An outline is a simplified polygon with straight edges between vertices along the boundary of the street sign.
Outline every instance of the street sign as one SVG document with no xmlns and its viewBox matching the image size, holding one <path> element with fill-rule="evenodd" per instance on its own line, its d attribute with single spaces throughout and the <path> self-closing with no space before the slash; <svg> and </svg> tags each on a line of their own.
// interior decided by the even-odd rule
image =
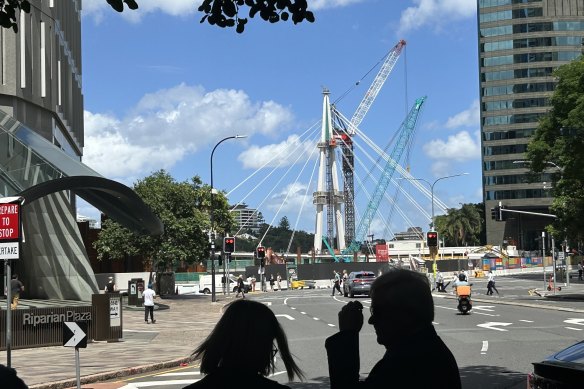
<svg viewBox="0 0 584 389">
<path fill-rule="evenodd" d="M 20 220 L 20 203 L 0 203 L 0 259 L 18 259 L 19 257 Z"/>
<path fill-rule="evenodd" d="M 110 297 L 110 327 L 116 327 L 121 325 L 121 309 L 120 298 L 118 297 Z"/>
<path fill-rule="evenodd" d="M 87 347 L 87 322 L 76 321 L 78 322 L 64 322 L 63 329 L 63 346 L 68 347 L 83 348 Z"/>
</svg>

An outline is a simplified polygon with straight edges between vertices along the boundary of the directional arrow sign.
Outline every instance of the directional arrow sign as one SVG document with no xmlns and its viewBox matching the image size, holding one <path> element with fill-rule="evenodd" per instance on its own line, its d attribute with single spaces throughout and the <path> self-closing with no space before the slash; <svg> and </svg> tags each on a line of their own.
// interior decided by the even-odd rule
<svg viewBox="0 0 584 389">
<path fill-rule="evenodd" d="M 564 320 L 565 323 L 579 325 L 584 325 L 584 319 L 580 318 L 570 318 L 566 320 Z"/>
<path fill-rule="evenodd" d="M 67 347 L 86 348 L 87 346 L 87 322 L 64 322 L 63 331 L 63 346 Z"/>
<path fill-rule="evenodd" d="M 508 330 L 501 328 L 495 328 L 498 326 L 508 326 L 512 324 L 513 323 L 495 322 L 486 322 L 488 323 L 478 324 L 477 326 L 493 330 L 500 331 L 508 331 Z"/>
</svg>

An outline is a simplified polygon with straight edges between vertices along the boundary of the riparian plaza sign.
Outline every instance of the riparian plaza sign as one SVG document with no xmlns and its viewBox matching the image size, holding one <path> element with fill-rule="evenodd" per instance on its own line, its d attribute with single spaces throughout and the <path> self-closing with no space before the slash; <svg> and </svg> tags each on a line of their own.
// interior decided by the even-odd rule
<svg viewBox="0 0 584 389">
<path fill-rule="evenodd" d="M 19 259 L 20 221 L 20 209 L 21 205 L 18 203 L 0 203 L 0 259 Z"/>
</svg>

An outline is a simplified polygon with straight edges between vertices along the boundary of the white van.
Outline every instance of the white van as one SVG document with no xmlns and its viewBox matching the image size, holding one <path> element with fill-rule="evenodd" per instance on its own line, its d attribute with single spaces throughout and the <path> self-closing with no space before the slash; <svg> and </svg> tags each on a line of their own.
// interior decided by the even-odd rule
<svg viewBox="0 0 584 389">
<path fill-rule="evenodd" d="M 212 289 L 212 275 L 203 275 L 199 277 L 199 292 L 206 294 L 210 294 Z M 219 293 L 223 291 L 223 285 L 222 283 L 223 273 L 217 274 L 216 272 L 215 279 L 215 292 Z M 229 290 L 237 293 L 237 278 L 233 274 L 229 274 Z M 251 285 L 244 279 L 245 292 L 247 292 L 251 289 Z"/>
</svg>

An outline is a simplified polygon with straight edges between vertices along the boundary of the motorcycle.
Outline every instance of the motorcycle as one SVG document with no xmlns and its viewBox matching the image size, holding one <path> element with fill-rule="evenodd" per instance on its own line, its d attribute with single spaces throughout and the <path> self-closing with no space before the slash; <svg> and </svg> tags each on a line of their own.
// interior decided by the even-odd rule
<svg viewBox="0 0 584 389">
<path fill-rule="evenodd" d="M 462 315 L 469 313 L 472 309 L 471 290 L 471 285 L 460 285 L 462 286 L 457 286 L 456 291 L 458 300 L 458 304 L 457 308 Z"/>
</svg>

